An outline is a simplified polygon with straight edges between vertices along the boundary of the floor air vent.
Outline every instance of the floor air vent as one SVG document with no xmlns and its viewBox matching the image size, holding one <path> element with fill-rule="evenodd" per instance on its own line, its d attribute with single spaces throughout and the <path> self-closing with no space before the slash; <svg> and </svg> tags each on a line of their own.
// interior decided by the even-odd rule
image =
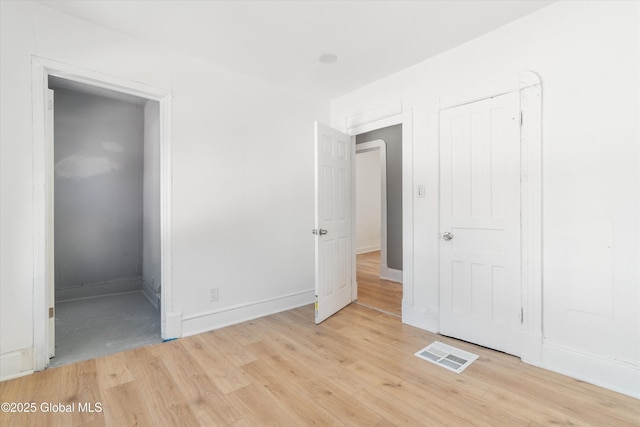
<svg viewBox="0 0 640 427">
<path fill-rule="evenodd" d="M 460 373 L 474 361 L 478 358 L 478 355 L 473 354 L 436 341 L 414 354 L 423 359 L 452 371 L 458 373 Z"/>
</svg>

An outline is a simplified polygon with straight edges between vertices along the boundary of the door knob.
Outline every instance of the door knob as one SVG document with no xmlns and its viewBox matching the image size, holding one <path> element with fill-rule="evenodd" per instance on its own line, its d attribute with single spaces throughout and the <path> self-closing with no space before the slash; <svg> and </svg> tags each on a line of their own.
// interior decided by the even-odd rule
<svg viewBox="0 0 640 427">
<path fill-rule="evenodd" d="M 450 232 L 446 232 L 442 234 L 442 239 L 446 241 L 450 241 L 453 237 L 453 236 Z"/>
<path fill-rule="evenodd" d="M 325 235 L 327 234 L 327 230 L 323 229 L 313 229 L 312 232 L 312 234 L 317 235 Z"/>
</svg>

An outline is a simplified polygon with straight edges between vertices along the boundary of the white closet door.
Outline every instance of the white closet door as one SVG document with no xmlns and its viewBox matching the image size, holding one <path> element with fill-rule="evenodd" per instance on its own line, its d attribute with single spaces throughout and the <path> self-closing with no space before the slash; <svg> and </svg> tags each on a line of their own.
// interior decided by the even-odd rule
<svg viewBox="0 0 640 427">
<path fill-rule="evenodd" d="M 521 322 L 520 195 L 520 111 L 519 94 L 515 92 L 441 111 L 440 120 L 440 323 L 441 333 L 516 355 L 520 353 L 519 330 Z"/>
</svg>

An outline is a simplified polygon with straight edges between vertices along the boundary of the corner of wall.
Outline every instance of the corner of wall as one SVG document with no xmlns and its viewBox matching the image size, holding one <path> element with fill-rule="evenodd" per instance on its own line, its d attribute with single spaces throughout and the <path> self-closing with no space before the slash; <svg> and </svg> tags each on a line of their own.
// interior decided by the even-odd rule
<svg viewBox="0 0 640 427">
<path fill-rule="evenodd" d="M 142 290 L 143 294 L 156 309 L 157 310 L 161 309 L 161 304 L 160 300 L 161 296 L 160 292 L 156 289 L 160 289 L 159 287 L 155 287 L 143 280 L 142 283 Z"/>
</svg>

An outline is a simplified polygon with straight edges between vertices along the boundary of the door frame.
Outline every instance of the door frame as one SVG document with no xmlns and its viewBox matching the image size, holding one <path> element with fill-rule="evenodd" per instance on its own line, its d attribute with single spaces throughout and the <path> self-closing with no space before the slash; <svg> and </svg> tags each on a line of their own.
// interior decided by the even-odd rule
<svg viewBox="0 0 640 427">
<path fill-rule="evenodd" d="M 381 184 L 380 191 L 380 215 L 381 246 L 380 269 L 380 277 L 386 280 L 401 281 L 401 277 L 392 276 L 387 263 L 387 185 L 386 181 L 387 177 L 386 168 L 386 142 L 381 139 L 358 144 L 356 144 L 356 159 L 358 154 L 374 151 L 379 151 L 379 163 Z M 357 174 L 357 165 L 355 170 Z M 354 193 L 354 199 L 357 193 Z M 357 228 L 357 220 L 356 222 L 356 230 Z M 357 232 L 356 237 L 357 240 Z"/>
<path fill-rule="evenodd" d="M 352 161 L 351 169 L 355 172 L 356 140 L 357 135 L 395 125 L 402 124 L 402 205 L 403 209 L 402 220 L 402 234 L 403 242 L 402 246 L 403 258 L 402 275 L 401 280 L 403 287 L 402 319 L 405 324 L 405 304 L 408 298 L 412 298 L 413 292 L 407 292 L 408 289 L 413 289 L 413 257 L 407 255 L 412 254 L 413 244 L 413 108 L 404 105 L 399 101 L 373 110 L 357 114 L 346 118 L 345 123 L 346 133 L 351 136 Z M 356 259 L 355 222 L 355 179 L 352 183 L 352 279 L 352 302 L 357 299 Z"/>
<path fill-rule="evenodd" d="M 164 339 L 179 337 L 181 333 L 181 315 L 173 312 L 172 256 L 171 252 L 172 230 L 171 212 L 172 200 L 171 177 L 172 173 L 171 148 L 171 91 L 126 79 L 86 69 L 33 55 L 32 60 L 33 165 L 34 191 L 33 197 L 34 213 L 33 235 L 34 245 L 33 270 L 34 274 L 33 293 L 33 328 L 34 345 L 33 362 L 35 371 L 42 370 L 48 365 L 49 323 L 49 303 L 53 286 L 53 242 L 52 238 L 53 192 L 53 146 L 47 142 L 53 140 L 49 132 L 53 130 L 47 127 L 47 104 L 48 76 L 54 76 L 80 83 L 124 93 L 159 102 L 160 146 L 160 223 L 162 287 L 160 313 L 161 321 L 161 334 Z"/>
<path fill-rule="evenodd" d="M 521 212 L 522 208 L 520 139 L 521 105 L 518 91 L 511 92 L 440 110 L 439 155 L 439 200 L 438 207 L 439 239 L 438 252 L 439 268 L 438 289 L 440 313 L 440 333 L 520 357 L 520 332 L 522 307 L 521 270 Z M 460 216 L 455 215 L 453 204 L 456 197 L 454 164 L 457 152 L 453 128 L 455 118 L 464 123 L 458 130 L 468 146 L 459 150 L 466 152 L 463 169 L 470 171 L 465 180 L 473 179 L 474 161 L 473 148 L 474 134 L 489 144 L 478 155 L 488 154 L 493 165 L 493 124 L 493 110 L 499 106 L 504 113 L 499 126 L 504 131 L 501 138 L 504 142 L 501 156 L 506 165 L 501 174 L 500 188 L 504 188 L 503 203 L 503 214 L 500 219 L 493 217 L 492 201 L 493 197 L 487 194 L 489 204 L 488 211 L 476 218 L 472 204 L 475 195 L 472 184 L 465 191 L 465 198 L 469 204 Z M 493 302 L 482 307 L 492 310 L 499 306 L 506 310 L 500 320 L 494 318 L 495 311 L 474 316 L 472 306 L 474 299 L 467 294 L 462 299 L 471 305 L 455 310 L 456 284 L 452 270 L 454 261 L 462 262 L 463 287 L 474 285 L 473 274 L 473 264 L 482 267 L 482 282 L 487 280 L 494 286 L 492 265 L 498 261 L 507 276 L 504 292 L 495 293 L 492 285 L 484 289 L 483 295 L 487 292 Z M 463 234 L 464 230 L 498 230 L 505 236 L 503 250 L 497 251 L 491 250 L 483 251 L 475 258 L 473 249 L 469 252 L 463 248 L 454 249 L 456 245 L 441 236 L 453 233 L 455 239 L 456 231 Z M 513 187 L 517 187 L 517 193 L 512 196 L 507 195 Z M 480 123 L 474 128 L 474 115 Z M 489 188 L 493 188 L 494 180 L 490 178 Z M 505 299 L 496 302 L 495 295 Z M 493 178 L 493 168 L 489 166 L 490 174 Z M 487 266 L 491 272 L 487 278 Z M 484 159 L 480 168 L 484 170 Z M 482 133 L 488 130 L 488 135 Z"/>
<path fill-rule="evenodd" d="M 522 72 L 481 86 L 475 87 L 440 99 L 438 110 L 432 123 L 439 123 L 439 115 L 442 110 L 513 92 L 519 92 L 521 112 L 520 140 L 521 148 L 520 154 L 521 172 L 521 297 L 522 316 L 521 321 L 521 359 L 527 363 L 539 366 L 542 362 L 543 323 L 542 276 L 542 107 L 542 81 L 539 75 L 531 71 Z M 439 279 L 439 272 L 435 272 L 435 280 Z M 439 216 L 436 230 L 440 230 Z M 437 208 L 439 211 L 439 194 Z"/>
</svg>

